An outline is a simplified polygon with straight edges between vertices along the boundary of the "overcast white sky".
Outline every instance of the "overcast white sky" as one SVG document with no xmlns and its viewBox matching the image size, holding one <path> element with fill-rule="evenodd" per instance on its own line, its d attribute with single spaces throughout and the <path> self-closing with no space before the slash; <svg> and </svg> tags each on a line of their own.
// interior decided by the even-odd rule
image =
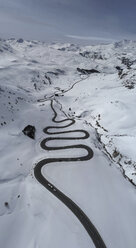
<svg viewBox="0 0 136 248">
<path fill-rule="evenodd" d="M 131 0 L 127 1 L 123 0 L 79 0 L 0 0 L 0 36 L 3 38 L 15 37 L 17 38 L 22 37 L 28 39 L 35 39 L 49 41 L 59 40 L 64 41 L 67 39 L 81 39 L 92 40 L 93 38 L 98 40 L 103 39 L 112 40 L 128 38 L 129 39 L 136 39 L 136 0 Z"/>
</svg>

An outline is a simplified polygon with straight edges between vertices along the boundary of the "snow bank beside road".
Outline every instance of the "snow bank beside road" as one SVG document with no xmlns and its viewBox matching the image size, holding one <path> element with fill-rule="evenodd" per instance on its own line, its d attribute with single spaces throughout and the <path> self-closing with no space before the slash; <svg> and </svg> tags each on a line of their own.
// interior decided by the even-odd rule
<svg viewBox="0 0 136 248">
<path fill-rule="evenodd" d="M 104 150 L 121 168 L 125 176 L 136 184 L 136 160 L 135 151 L 134 147 L 136 146 L 136 121 L 134 113 L 135 113 L 135 91 L 128 90 L 122 86 L 121 82 L 116 74 L 108 75 L 101 74 L 92 76 L 81 83 L 77 85 L 69 92 L 65 94 L 65 98 L 60 100 L 66 112 L 68 112 L 77 118 L 84 120 L 88 124 L 92 125 L 96 130 L 100 140 L 103 145 Z M 69 112 L 69 106 L 72 109 Z"/>
</svg>

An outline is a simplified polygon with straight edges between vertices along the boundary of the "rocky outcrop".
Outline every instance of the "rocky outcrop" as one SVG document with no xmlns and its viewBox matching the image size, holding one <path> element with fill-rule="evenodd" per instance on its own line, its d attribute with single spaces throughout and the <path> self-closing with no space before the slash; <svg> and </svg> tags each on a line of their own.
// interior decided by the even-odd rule
<svg viewBox="0 0 136 248">
<path fill-rule="evenodd" d="M 94 73 L 100 73 L 98 70 L 94 69 L 89 69 L 91 70 L 85 69 L 83 69 L 77 68 L 77 71 L 83 74 L 88 75 Z"/>
<path fill-rule="evenodd" d="M 35 139 L 35 134 L 36 130 L 34 126 L 29 125 L 25 127 L 22 131 L 24 134 L 33 139 Z"/>
<path fill-rule="evenodd" d="M 122 57 L 121 60 L 122 64 L 126 65 L 129 70 L 131 67 L 132 64 L 133 66 L 133 61 L 130 61 L 130 59 L 125 57 Z"/>
<path fill-rule="evenodd" d="M 19 43 L 23 43 L 25 41 L 21 38 L 20 38 L 16 41 Z"/>
<path fill-rule="evenodd" d="M 97 52 L 93 52 L 86 51 L 78 53 L 83 57 L 93 59 L 103 60 L 104 59 L 101 53 Z"/>
<path fill-rule="evenodd" d="M 116 69 L 118 70 L 118 74 L 120 78 L 121 77 L 123 72 L 123 70 L 120 66 L 116 66 Z"/>
</svg>

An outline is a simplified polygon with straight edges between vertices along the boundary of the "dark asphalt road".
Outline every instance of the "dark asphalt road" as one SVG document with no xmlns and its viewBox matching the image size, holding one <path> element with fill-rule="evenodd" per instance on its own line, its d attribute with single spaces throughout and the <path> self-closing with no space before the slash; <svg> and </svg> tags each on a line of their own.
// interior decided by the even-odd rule
<svg viewBox="0 0 136 248">
<path fill-rule="evenodd" d="M 78 145 L 65 146 L 53 147 L 49 147 L 47 146 L 47 142 L 53 140 L 77 140 L 86 139 L 89 137 L 89 133 L 87 131 L 83 130 L 78 130 L 64 131 L 52 132 L 48 130 L 54 129 L 60 129 L 58 130 L 72 126 L 75 122 L 73 119 L 66 119 L 59 121 L 56 120 L 57 114 L 54 108 L 53 107 L 53 101 L 51 101 L 51 107 L 54 113 L 54 117 L 52 119 L 53 122 L 58 123 L 63 123 L 67 121 L 71 122 L 70 123 L 62 126 L 49 126 L 44 129 L 44 133 L 51 135 L 71 133 L 82 133 L 85 135 L 81 137 L 51 137 L 44 139 L 41 143 L 41 147 L 46 150 L 56 150 L 71 149 L 75 148 L 80 149 L 84 149 L 87 151 L 87 155 L 79 157 L 63 158 L 50 158 L 44 159 L 37 164 L 34 169 L 34 174 L 37 180 L 47 189 L 60 200 L 69 208 L 78 219 L 84 227 L 91 238 L 96 248 L 106 248 L 106 246 L 95 226 L 94 226 L 90 220 L 82 210 L 79 206 L 78 206 L 68 197 L 58 189 L 43 176 L 41 171 L 43 166 L 46 166 L 46 164 L 60 162 L 68 162 L 85 161 L 90 160 L 93 156 L 93 152 L 91 148 L 85 145 L 80 144 Z"/>
</svg>

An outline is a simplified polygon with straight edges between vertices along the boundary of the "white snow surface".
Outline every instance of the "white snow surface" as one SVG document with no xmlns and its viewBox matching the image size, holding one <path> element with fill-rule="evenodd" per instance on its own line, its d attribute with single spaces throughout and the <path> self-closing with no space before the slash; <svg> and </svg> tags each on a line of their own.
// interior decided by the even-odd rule
<svg viewBox="0 0 136 248">
<path fill-rule="evenodd" d="M 33 170 L 37 162 L 48 157 L 71 157 L 84 155 L 85 151 L 77 149 L 61 151 L 46 151 L 40 148 L 40 143 L 46 136 L 42 129 L 49 125 L 55 125 L 52 121 L 53 113 L 50 106 L 50 99 L 54 99 L 54 106 L 58 114 L 58 120 L 66 118 L 65 114 L 77 122 L 66 130 L 79 129 L 88 130 L 90 137 L 86 140 L 62 142 L 60 144 L 85 144 L 91 147 L 95 155 L 90 161 L 82 162 L 52 164 L 43 168 L 42 172 L 47 179 L 79 205 L 96 227 L 108 248 L 136 248 L 136 194 L 135 190 L 136 180 L 136 118 L 135 114 L 136 102 L 135 98 L 136 90 L 135 86 L 136 78 L 136 42 L 124 41 L 113 44 L 81 47 L 71 44 L 63 44 L 55 43 L 51 44 L 35 41 L 24 41 L 20 42 L 13 39 L 7 40 L 0 39 L 0 46 L 0 148 L 0 237 L 0 247 L 5 248 L 59 248 L 63 247 L 68 248 L 94 248 L 94 244 L 78 220 L 68 208 L 49 192 L 35 179 Z M 34 141 L 21 132 L 27 124 L 36 126 L 36 137 Z M 77 67 L 84 69 L 99 69 L 99 74 L 82 75 L 77 71 Z M 60 146 L 59 142 L 49 141 L 48 146 Z M 123 71 L 120 77 L 115 66 L 119 66 Z M 63 135 L 71 137 L 72 133 Z M 126 62 L 121 63 L 124 56 Z"/>
</svg>

